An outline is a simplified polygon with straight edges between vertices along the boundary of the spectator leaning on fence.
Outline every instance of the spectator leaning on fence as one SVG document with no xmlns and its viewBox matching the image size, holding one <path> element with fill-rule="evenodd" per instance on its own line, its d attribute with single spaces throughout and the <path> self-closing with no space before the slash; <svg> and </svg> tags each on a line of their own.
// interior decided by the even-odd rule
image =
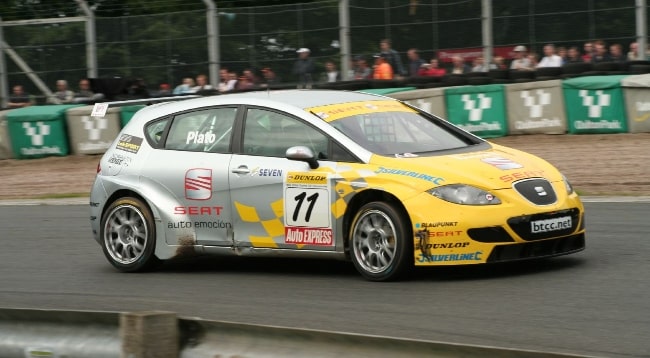
<svg viewBox="0 0 650 358">
<path fill-rule="evenodd" d="M 353 74 L 353 79 L 357 80 L 361 80 L 368 79 L 372 78 L 373 72 L 371 68 L 369 67 L 365 57 L 361 56 L 356 56 L 354 60 L 355 64 Z"/>
<path fill-rule="evenodd" d="M 419 57 L 418 49 L 412 48 L 407 51 L 407 56 L 409 60 L 408 75 L 410 77 L 417 77 L 421 66 L 427 63 Z"/>
<path fill-rule="evenodd" d="M 616 43 L 611 45 L 610 46 L 610 61 L 615 62 L 625 62 L 627 61 L 627 57 L 623 54 L 622 46 L 620 44 Z"/>
<path fill-rule="evenodd" d="M 567 53 L 567 57 L 565 63 L 579 63 L 583 62 L 583 60 L 577 46 L 573 46 L 568 49 Z"/>
<path fill-rule="evenodd" d="M 562 58 L 555 53 L 555 46 L 552 44 L 546 44 L 543 49 L 544 53 L 544 57 L 541 60 L 537 65 L 536 68 L 553 67 L 562 67 Z"/>
<path fill-rule="evenodd" d="M 236 76 L 235 74 L 235 78 L 232 78 L 227 68 L 221 68 L 219 73 L 220 77 L 220 81 L 218 87 L 219 92 L 224 93 L 234 91 L 235 87 L 237 80 L 236 81 Z"/>
<path fill-rule="evenodd" d="M 327 61 L 325 64 L 326 71 L 323 74 L 321 78 L 321 82 L 328 82 L 326 83 L 336 82 L 341 80 L 341 76 L 339 71 L 338 71 L 334 62 L 332 61 Z"/>
<path fill-rule="evenodd" d="M 262 87 L 271 87 L 280 83 L 281 83 L 281 78 L 269 67 L 265 67 L 261 70 L 263 78 L 261 85 L 260 83 L 261 88 Z"/>
<path fill-rule="evenodd" d="M 386 80 L 393 79 L 394 74 L 392 68 L 388 62 L 385 54 L 382 53 L 374 55 L 375 63 L 373 73 L 373 79 Z"/>
<path fill-rule="evenodd" d="M 505 59 L 501 56 L 494 56 L 493 59 L 493 66 L 495 66 L 490 68 L 492 68 L 500 70 L 507 70 L 508 68 L 506 64 L 505 63 Z"/>
<path fill-rule="evenodd" d="M 495 64 L 489 63 L 491 64 L 486 64 L 483 57 L 479 56 L 478 58 L 477 56 L 473 62 L 473 67 L 471 68 L 471 72 L 487 72 L 491 69 L 495 69 L 497 68 Z"/>
<path fill-rule="evenodd" d="M 568 52 L 566 48 L 567 47 L 559 46 L 561 47 L 557 47 L 557 55 L 561 58 L 562 64 L 563 65 L 567 62 Z"/>
<path fill-rule="evenodd" d="M 585 42 L 583 46 L 583 50 L 584 52 L 582 56 L 583 63 L 584 62 L 591 62 L 592 58 L 594 54 L 594 46 L 592 42 Z"/>
<path fill-rule="evenodd" d="M 208 79 L 206 75 L 204 74 L 199 74 L 196 78 L 196 85 L 192 89 L 193 92 L 197 93 L 201 91 L 207 91 L 212 90 L 215 88 L 210 84 L 208 83 Z"/>
<path fill-rule="evenodd" d="M 510 68 L 512 70 L 530 70 L 533 68 L 527 55 L 527 49 L 524 45 L 519 45 L 514 48 L 514 59 L 511 63 Z"/>
<path fill-rule="evenodd" d="M 534 52 L 530 52 L 529 54 L 528 52 L 527 58 L 530 64 L 531 68 L 531 70 L 535 70 L 537 68 L 539 60 L 539 58 L 538 54 Z"/>
<path fill-rule="evenodd" d="M 292 73 L 296 76 L 297 82 L 297 89 L 305 88 L 309 89 L 312 87 L 313 79 L 313 73 L 315 69 L 314 63 L 310 57 L 310 50 L 307 48 L 300 48 L 295 52 L 298 54 L 298 58 L 294 64 Z"/>
<path fill-rule="evenodd" d="M 607 50 L 606 44 L 601 40 L 598 40 L 594 42 L 594 48 L 595 50 L 592 56 L 591 61 L 593 63 L 610 62 L 611 60 L 610 56 Z"/>
<path fill-rule="evenodd" d="M 638 46 L 637 42 L 631 42 L 629 46 L 629 50 L 627 54 L 627 59 L 630 61 L 638 60 L 642 60 L 645 58 L 639 58 L 637 50 L 638 50 Z"/>
<path fill-rule="evenodd" d="M 394 75 L 404 76 L 408 75 L 403 65 L 400 57 L 398 52 L 392 48 L 391 41 L 388 39 L 382 39 L 380 42 L 380 52 L 385 58 L 387 62 L 391 67 Z"/>
<path fill-rule="evenodd" d="M 68 86 L 67 81 L 63 80 L 58 80 L 56 83 L 57 92 L 54 92 L 52 96 L 48 98 L 47 102 L 51 104 L 65 104 L 72 103 L 74 99 L 74 91 L 68 90 Z"/>
<path fill-rule="evenodd" d="M 252 83 L 254 87 L 255 87 L 259 86 L 260 82 L 260 80 L 258 76 L 254 73 L 253 69 L 249 68 L 247 68 L 243 70 L 242 75 L 246 77 L 250 83 Z"/>
<path fill-rule="evenodd" d="M 195 84 L 194 81 L 191 77 L 185 77 L 187 78 L 183 78 L 182 83 L 174 88 L 173 93 L 174 95 L 178 95 L 189 94 L 193 93 L 193 88 Z"/>
<path fill-rule="evenodd" d="M 255 85 L 250 79 L 250 78 L 242 74 L 239 78 L 236 85 L 236 90 L 239 91 L 249 91 L 255 89 Z"/>
<path fill-rule="evenodd" d="M 436 58 L 432 58 L 428 64 L 426 63 L 422 64 L 418 74 L 419 76 L 432 77 L 443 77 L 446 73 L 446 69 L 439 67 L 439 60 Z"/>
<path fill-rule="evenodd" d="M 170 96 L 172 93 L 171 86 L 167 83 L 161 83 L 158 90 L 155 94 L 154 96 L 157 97 L 161 97 Z"/>
<path fill-rule="evenodd" d="M 451 74 L 464 74 L 472 72 L 470 66 L 465 63 L 462 57 L 458 56 L 453 56 L 452 59 L 452 67 L 450 71 Z"/>
<path fill-rule="evenodd" d="M 32 99 L 29 94 L 26 93 L 22 85 L 15 85 L 12 89 L 12 93 L 9 97 L 8 102 L 8 107 L 13 109 L 26 107 L 34 104 Z"/>
<path fill-rule="evenodd" d="M 91 86 L 90 80 L 86 79 L 81 79 L 79 82 L 79 90 L 75 94 L 74 103 L 80 103 L 93 102 L 98 101 L 104 98 L 104 95 L 101 93 L 96 93 L 92 91 Z"/>
</svg>

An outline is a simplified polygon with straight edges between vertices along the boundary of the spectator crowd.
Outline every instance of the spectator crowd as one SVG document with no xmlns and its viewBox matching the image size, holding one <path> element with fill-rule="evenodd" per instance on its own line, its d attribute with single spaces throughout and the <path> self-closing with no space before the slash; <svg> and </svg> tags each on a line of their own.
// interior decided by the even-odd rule
<svg viewBox="0 0 650 358">
<path fill-rule="evenodd" d="M 629 43 L 628 52 L 624 53 L 623 46 L 618 43 L 608 45 L 602 40 L 584 42 L 581 50 L 578 46 L 563 47 L 547 44 L 543 46 L 542 56 L 522 45 L 513 46 L 510 59 L 495 55 L 490 63 L 486 63 L 483 57 L 474 57 L 470 63 L 460 55 L 452 56 L 450 61 L 434 56 L 427 60 L 422 57 L 418 49 L 412 47 L 406 51 L 406 62 L 403 62 L 400 53 L 393 48 L 390 39 L 382 39 L 379 43 L 379 52 L 371 56 L 353 56 L 348 75 L 344 76 L 337 68 L 336 61 L 330 60 L 325 62 L 324 71 L 319 72 L 308 48 L 299 48 L 296 52 L 297 57 L 291 71 L 291 78 L 284 82 L 271 67 L 263 67 L 259 72 L 247 67 L 240 74 L 225 67 L 220 68 L 219 83 L 212 85 L 205 74 L 200 74 L 194 78 L 190 77 L 183 78 L 181 83 L 174 87 L 166 83 L 161 83 L 156 91 L 149 91 L 142 78 L 133 81 L 125 88 L 125 94 L 131 98 L 142 98 L 194 94 L 212 94 L 244 91 L 268 88 L 286 88 L 290 86 L 309 89 L 316 84 L 337 82 L 344 79 L 357 80 L 385 80 L 422 77 L 441 77 L 452 75 L 486 72 L 493 70 L 526 71 L 535 71 L 540 68 L 559 67 L 574 63 L 622 63 L 632 61 L 647 61 L 650 57 L 650 50 L 639 56 L 637 42 Z M 50 104 L 93 103 L 106 99 L 105 94 L 93 92 L 90 79 L 80 79 L 77 91 L 69 90 L 66 80 L 57 80 L 56 90 L 46 101 Z M 22 85 L 16 84 L 12 88 L 8 103 L 8 108 L 21 108 L 35 103 L 34 97 L 26 93 Z"/>
</svg>

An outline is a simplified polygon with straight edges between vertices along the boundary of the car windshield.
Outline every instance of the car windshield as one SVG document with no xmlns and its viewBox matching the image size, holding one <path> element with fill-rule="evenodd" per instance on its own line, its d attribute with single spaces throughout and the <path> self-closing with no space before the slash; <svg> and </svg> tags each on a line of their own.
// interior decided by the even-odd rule
<svg viewBox="0 0 650 358">
<path fill-rule="evenodd" d="M 395 156 L 412 156 L 452 149 L 463 148 L 477 142 L 458 132 L 453 132 L 444 125 L 422 115 L 402 104 L 405 110 L 391 111 L 374 111 L 366 113 L 359 113 L 339 118 L 330 122 L 331 125 L 363 147 L 375 154 Z"/>
</svg>

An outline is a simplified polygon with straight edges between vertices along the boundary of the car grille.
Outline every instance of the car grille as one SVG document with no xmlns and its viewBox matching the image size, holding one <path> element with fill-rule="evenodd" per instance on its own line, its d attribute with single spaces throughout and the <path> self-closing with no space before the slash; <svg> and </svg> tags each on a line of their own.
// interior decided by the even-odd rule
<svg viewBox="0 0 650 358">
<path fill-rule="evenodd" d="M 494 248 L 487 260 L 488 263 L 521 260 L 535 258 L 539 258 L 556 256 L 568 254 L 580 251 L 585 248 L 585 238 L 584 233 L 555 239 L 517 244 L 505 245 L 498 246 Z"/>
<path fill-rule="evenodd" d="M 537 214 L 515 217 L 508 219 L 508 224 L 513 231 L 524 240 L 528 241 L 541 240 L 556 237 L 569 235 L 575 232 L 580 221 L 580 212 L 578 208 L 573 208 L 549 213 Z M 565 227 L 556 228 L 552 228 L 553 223 L 557 225 L 565 224 Z M 541 225 L 545 225 L 549 227 L 535 230 L 535 226 L 539 227 Z M 568 225 L 569 217 L 572 222 Z"/>
<path fill-rule="evenodd" d="M 550 182 L 544 179 L 527 179 L 516 182 L 513 186 L 515 190 L 527 200 L 536 205 L 549 205 L 555 203 L 557 200 L 556 194 Z"/>
</svg>

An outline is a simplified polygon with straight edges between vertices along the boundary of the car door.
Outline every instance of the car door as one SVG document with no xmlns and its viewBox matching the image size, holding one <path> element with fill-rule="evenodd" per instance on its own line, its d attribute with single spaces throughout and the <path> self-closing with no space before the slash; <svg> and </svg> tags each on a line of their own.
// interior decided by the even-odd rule
<svg viewBox="0 0 650 358">
<path fill-rule="evenodd" d="M 240 154 L 233 154 L 229 170 L 235 245 L 241 247 L 298 249 L 335 250 L 335 241 L 333 237 L 334 217 L 331 211 L 334 163 L 321 159 L 319 168 L 312 170 L 306 162 L 294 161 L 285 158 L 286 151 L 289 147 L 302 145 L 311 148 L 314 153 L 327 153 L 328 138 L 316 129 L 299 119 L 284 113 L 262 108 L 250 108 L 246 110 Z"/>
<path fill-rule="evenodd" d="M 193 228 L 197 244 L 205 245 L 228 246 L 232 245 L 232 216 L 228 180 L 229 164 L 232 155 L 230 147 L 233 127 L 237 112 L 237 107 L 217 107 L 206 109 L 201 109 L 176 115 L 172 122 L 162 149 L 153 151 L 146 162 L 143 171 L 146 177 L 153 178 L 160 187 L 166 188 L 175 198 L 165 209 L 168 220 L 162 225 L 169 230 Z M 176 244 L 177 238 L 167 235 L 168 244 Z"/>
</svg>

